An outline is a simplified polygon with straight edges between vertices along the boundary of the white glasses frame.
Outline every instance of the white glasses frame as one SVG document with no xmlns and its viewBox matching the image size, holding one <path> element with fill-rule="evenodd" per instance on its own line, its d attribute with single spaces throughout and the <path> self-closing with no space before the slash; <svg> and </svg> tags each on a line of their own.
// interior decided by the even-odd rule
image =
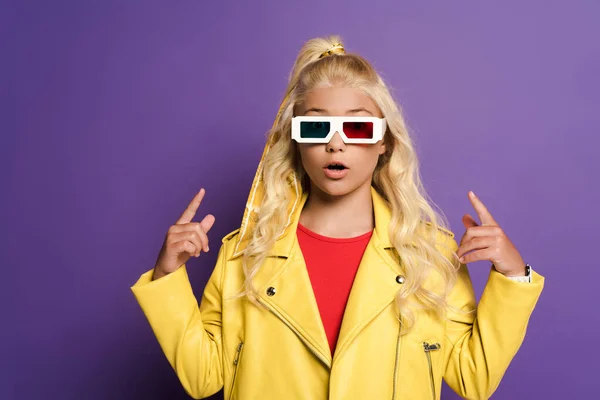
<svg viewBox="0 0 600 400">
<path fill-rule="evenodd" d="M 383 138 L 387 126 L 385 118 L 358 116 L 298 116 L 292 118 L 292 125 L 291 129 L 292 139 L 300 143 L 328 143 L 336 132 L 340 132 L 339 133 L 345 143 L 361 143 L 372 144 L 376 143 Z M 373 123 L 373 138 L 348 138 L 343 131 L 343 122 L 368 122 Z M 300 126 L 301 122 L 330 122 L 330 133 L 324 138 L 301 138 Z"/>
</svg>

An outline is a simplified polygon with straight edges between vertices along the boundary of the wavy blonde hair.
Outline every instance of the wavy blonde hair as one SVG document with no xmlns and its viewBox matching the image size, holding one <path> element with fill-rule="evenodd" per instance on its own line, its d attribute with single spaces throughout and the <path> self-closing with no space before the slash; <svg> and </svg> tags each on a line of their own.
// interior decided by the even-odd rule
<svg viewBox="0 0 600 400">
<path fill-rule="evenodd" d="M 235 297 L 247 296 L 250 301 L 260 306 L 252 280 L 287 223 L 290 201 L 290 183 L 297 178 L 301 183 L 304 191 L 309 190 L 309 179 L 302 166 L 298 151 L 291 138 L 291 122 L 295 106 L 301 102 L 308 91 L 316 87 L 335 86 L 358 88 L 371 97 L 380 108 L 387 123 L 387 130 L 384 136 L 387 151 L 380 157 L 373 174 L 372 185 L 390 204 L 392 215 L 389 227 L 390 239 L 397 257 L 402 260 L 406 281 L 400 288 L 395 299 L 399 318 L 405 334 L 412 328 L 416 320 L 415 309 L 420 308 L 435 312 L 439 316 L 443 316 L 447 308 L 446 295 L 457 279 L 457 263 L 447 259 L 442 251 L 435 247 L 439 229 L 447 229 L 448 224 L 442 212 L 436 212 L 431 205 L 421 180 L 416 153 L 399 105 L 394 100 L 383 80 L 366 59 L 354 53 L 320 56 L 335 44 L 343 44 L 339 35 L 308 40 L 301 49 L 290 74 L 286 95 L 280 106 L 280 111 L 268 137 L 271 147 L 264 159 L 263 174 L 265 193 L 254 231 L 242 257 L 245 279 L 243 291 Z M 435 269 L 446 283 L 444 293 L 440 295 L 423 287 L 426 276 Z"/>
</svg>

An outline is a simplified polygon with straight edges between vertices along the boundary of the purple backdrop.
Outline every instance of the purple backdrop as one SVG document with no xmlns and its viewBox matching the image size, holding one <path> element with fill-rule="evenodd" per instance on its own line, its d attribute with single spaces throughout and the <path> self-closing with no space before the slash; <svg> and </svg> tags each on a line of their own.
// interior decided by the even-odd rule
<svg viewBox="0 0 600 400">
<path fill-rule="evenodd" d="M 191 278 L 198 297 L 214 265 L 220 237 L 239 226 L 246 197 L 293 60 L 305 39 L 337 32 L 344 38 L 348 50 L 362 53 L 382 72 L 402 105 L 418 146 L 425 185 L 460 239 L 463 232 L 461 215 L 472 210 L 466 192 L 472 189 L 480 196 L 528 262 L 548 279 L 524 341 L 493 399 L 588 399 L 597 384 L 598 338 L 600 334 L 598 283 L 600 274 L 591 250 L 598 242 L 598 217 L 593 212 L 599 201 L 597 153 L 600 97 L 600 4 L 592 1 L 551 2 L 545 1 L 427 5 L 393 1 L 218 2 L 214 1 L 145 2 L 23 1 L 1 6 L 0 31 L 2 39 L 1 142 L 1 228 L 2 370 L 0 374 L 0 399 L 187 399 L 129 289 L 141 273 L 152 267 L 166 232 L 201 185 L 208 190 L 200 214 L 213 213 L 217 221 L 210 233 L 212 252 L 190 262 Z M 488 262 L 469 266 L 479 297 L 488 274 Z M 458 398 L 445 386 L 443 399 Z"/>
</svg>

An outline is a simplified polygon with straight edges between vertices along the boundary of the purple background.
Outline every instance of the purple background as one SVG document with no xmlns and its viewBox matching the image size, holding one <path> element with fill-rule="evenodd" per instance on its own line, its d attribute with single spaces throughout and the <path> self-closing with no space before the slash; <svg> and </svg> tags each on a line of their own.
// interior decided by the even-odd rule
<svg viewBox="0 0 600 400">
<path fill-rule="evenodd" d="M 600 334 L 597 255 L 591 252 L 598 244 L 598 171 L 597 152 L 600 117 L 600 3 L 592 1 L 505 1 L 500 4 L 446 2 L 435 4 L 389 1 L 220 2 L 214 1 L 142 2 L 23 1 L 1 6 L 0 29 L 2 39 L 1 142 L 1 297 L 3 306 L 0 393 L 1 399 L 187 399 L 129 289 L 141 273 L 152 267 L 167 230 L 200 187 L 208 189 L 199 218 L 209 212 L 217 217 L 211 233 L 211 252 L 189 262 L 194 290 L 199 297 L 213 267 L 221 237 L 239 226 L 250 185 L 295 56 L 304 40 L 321 35 L 340 33 L 349 51 L 357 51 L 372 61 L 394 90 L 417 142 L 425 184 L 436 203 L 446 213 L 459 239 L 464 230 L 460 216 L 472 211 L 466 191 L 477 192 L 527 261 L 548 279 L 524 341 L 493 399 L 588 399 L 597 387 L 598 338 Z M 488 274 L 488 262 L 469 266 L 479 297 Z M 443 399 L 458 398 L 445 386 Z"/>
</svg>

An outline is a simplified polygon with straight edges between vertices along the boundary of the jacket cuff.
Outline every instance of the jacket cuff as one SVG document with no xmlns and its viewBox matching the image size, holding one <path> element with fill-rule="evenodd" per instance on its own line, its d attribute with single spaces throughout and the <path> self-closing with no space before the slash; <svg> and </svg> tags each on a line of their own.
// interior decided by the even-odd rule
<svg viewBox="0 0 600 400">
<path fill-rule="evenodd" d="M 187 272 L 185 263 L 175 271 L 156 280 L 152 280 L 153 270 L 150 270 L 142 274 L 135 284 L 130 288 L 137 300 L 146 316 L 149 318 L 151 323 L 157 323 L 156 319 L 165 319 L 171 316 L 181 314 L 186 305 L 192 305 L 197 306 L 197 301 L 193 293 Z"/>
<path fill-rule="evenodd" d="M 480 300 L 479 306 L 485 308 L 488 302 L 494 303 L 489 305 L 499 312 L 504 314 L 508 317 L 516 311 L 516 315 L 522 315 L 528 319 L 529 315 L 533 310 L 541 293 L 544 286 L 545 277 L 532 269 L 531 272 L 531 283 L 524 284 L 506 276 L 491 267 L 489 277 Z"/>
</svg>

